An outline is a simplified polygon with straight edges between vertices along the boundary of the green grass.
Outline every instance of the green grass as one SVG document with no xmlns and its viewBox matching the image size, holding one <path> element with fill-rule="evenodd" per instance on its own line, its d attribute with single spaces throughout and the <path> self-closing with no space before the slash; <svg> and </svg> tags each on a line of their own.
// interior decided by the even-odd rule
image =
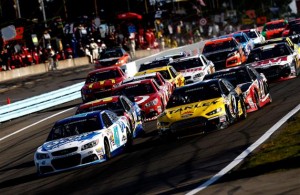
<svg viewBox="0 0 300 195">
<path fill-rule="evenodd" d="M 300 113 L 298 113 L 286 122 L 288 123 L 284 125 L 263 144 L 245 159 L 245 161 L 238 167 L 233 170 L 222 178 L 219 182 L 223 182 L 230 181 L 243 178 L 252 177 L 273 172 L 282 171 L 295 168 L 300 168 Z"/>
<path fill-rule="evenodd" d="M 280 129 L 278 133 L 273 136 L 265 143 L 254 153 L 252 154 L 240 168 L 242 170 L 254 168 L 265 164 L 269 164 L 282 161 L 289 159 L 296 158 L 300 157 L 300 112 L 298 114 L 291 118 L 285 126 L 281 129 Z"/>
</svg>

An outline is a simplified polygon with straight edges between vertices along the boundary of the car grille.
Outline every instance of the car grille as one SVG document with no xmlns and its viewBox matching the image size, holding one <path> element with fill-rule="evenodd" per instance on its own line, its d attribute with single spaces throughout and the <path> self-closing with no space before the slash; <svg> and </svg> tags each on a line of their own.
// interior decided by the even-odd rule
<svg viewBox="0 0 300 195">
<path fill-rule="evenodd" d="M 196 118 L 192 118 L 184 120 L 179 121 L 172 124 L 170 128 L 173 129 L 175 129 L 177 131 L 181 130 L 185 130 L 185 129 L 194 127 L 199 126 L 197 127 L 201 126 L 205 126 L 207 122 L 207 120 L 205 118 L 201 117 L 194 117 Z"/>
<path fill-rule="evenodd" d="M 79 154 L 74 154 L 76 155 L 69 156 L 62 158 L 52 160 L 52 162 L 51 162 L 54 168 L 58 170 L 59 169 L 63 169 L 70 168 L 75 166 L 80 165 L 81 159 L 81 155 Z"/>
<path fill-rule="evenodd" d="M 53 157 L 54 156 L 59 156 L 64 155 L 77 151 L 78 147 L 73 147 L 71 148 L 70 148 L 62 150 L 56 151 L 51 153 Z"/>
</svg>

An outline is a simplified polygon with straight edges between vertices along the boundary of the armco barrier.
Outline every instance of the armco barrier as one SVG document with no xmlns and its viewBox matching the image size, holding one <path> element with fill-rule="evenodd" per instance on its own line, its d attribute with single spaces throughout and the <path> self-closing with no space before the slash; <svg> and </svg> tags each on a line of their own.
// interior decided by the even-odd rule
<svg viewBox="0 0 300 195">
<path fill-rule="evenodd" d="M 77 99 L 81 97 L 80 90 L 83 85 L 83 82 L 81 82 L 68 87 L 44 94 L 23 100 L 11 104 L 0 106 L 0 122 L 2 122 L 29 114 L 61 104 Z M 142 63 L 153 60 L 158 57 L 171 54 L 185 51 L 193 55 L 199 54 L 205 42 L 201 42 L 178 48 L 170 49 L 156 54 L 157 50 L 152 53 L 144 53 L 144 55 L 148 55 L 148 57 L 136 60 L 136 61 L 126 64 L 126 71 L 129 76 L 133 76 L 137 71 Z M 39 72 L 47 71 L 47 68 L 45 64 L 40 64 L 27 67 L 22 71 L 22 68 L 11 71 L 5 71 L 0 73 L 12 72 L 17 73 L 21 76 L 34 70 L 35 73 L 41 71 Z M 59 68 L 65 68 L 74 66 L 78 66 L 88 64 L 87 58 L 77 58 L 75 59 L 71 59 L 59 62 Z"/>
<path fill-rule="evenodd" d="M 6 105 L 0 107 L 0 122 L 2 122 L 29 114 L 35 112 L 55 106 L 70 101 L 77 99 L 81 97 L 80 90 L 82 87 L 84 83 L 82 82 L 65 88 L 54 91 L 30 98 Z"/>
</svg>

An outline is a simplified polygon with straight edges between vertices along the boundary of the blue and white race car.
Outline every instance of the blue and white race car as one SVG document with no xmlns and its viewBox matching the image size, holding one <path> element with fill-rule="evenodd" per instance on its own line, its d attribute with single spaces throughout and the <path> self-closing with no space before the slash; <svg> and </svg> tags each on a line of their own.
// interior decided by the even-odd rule
<svg viewBox="0 0 300 195">
<path fill-rule="evenodd" d="M 104 110 L 102 111 L 95 111 L 76 115 L 57 121 L 54 125 L 45 143 L 38 148 L 34 156 L 34 160 L 37 171 L 40 175 L 59 172 L 97 163 L 103 162 L 118 154 L 126 147 L 132 145 L 132 137 L 128 120 L 125 116 L 118 117 L 116 114 L 108 110 Z"/>
</svg>

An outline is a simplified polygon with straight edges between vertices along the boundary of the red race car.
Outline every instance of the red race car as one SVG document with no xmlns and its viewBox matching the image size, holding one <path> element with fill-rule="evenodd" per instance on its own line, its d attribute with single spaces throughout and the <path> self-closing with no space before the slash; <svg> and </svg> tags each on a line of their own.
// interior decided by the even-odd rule
<svg viewBox="0 0 300 195">
<path fill-rule="evenodd" d="M 174 89 L 174 88 L 171 82 L 170 82 L 163 77 L 160 72 L 155 72 L 153 73 L 146 74 L 144 75 L 136 76 L 129 78 L 125 79 L 121 84 L 124 84 L 140 80 L 150 79 L 154 79 L 160 87 L 164 92 L 164 100 L 166 105 L 172 93 Z"/>
<path fill-rule="evenodd" d="M 124 95 L 128 97 L 131 101 L 135 101 L 139 106 L 142 110 L 144 113 L 146 121 L 147 120 L 155 119 L 158 115 L 164 111 L 166 105 L 164 99 L 163 101 L 164 95 L 164 90 L 160 88 L 156 81 L 153 79 L 146 79 L 144 80 L 136 81 L 124 84 L 121 85 L 113 89 L 113 95 Z"/>
<path fill-rule="evenodd" d="M 248 65 L 249 66 L 240 66 L 221 70 L 211 74 L 205 75 L 204 80 L 216 78 L 223 78 L 229 81 L 235 86 L 240 88 L 242 90 L 245 101 L 247 112 L 252 112 L 257 110 L 264 106 L 268 103 L 273 102 L 271 97 L 269 88 L 266 77 L 262 74 L 259 74 L 252 66 Z"/>
<path fill-rule="evenodd" d="M 112 67 L 103 68 L 99 69 L 89 72 L 84 85 L 81 90 L 81 94 L 83 102 L 86 102 L 105 97 L 111 96 L 111 92 L 113 87 L 128 77 L 125 74 L 119 66 L 110 66 Z"/>
<path fill-rule="evenodd" d="M 281 37 L 283 32 L 288 25 L 288 21 L 283 19 L 279 20 L 277 20 L 268 22 L 263 26 L 262 33 L 261 33 L 265 38 L 266 40 L 276 38 Z"/>
</svg>

